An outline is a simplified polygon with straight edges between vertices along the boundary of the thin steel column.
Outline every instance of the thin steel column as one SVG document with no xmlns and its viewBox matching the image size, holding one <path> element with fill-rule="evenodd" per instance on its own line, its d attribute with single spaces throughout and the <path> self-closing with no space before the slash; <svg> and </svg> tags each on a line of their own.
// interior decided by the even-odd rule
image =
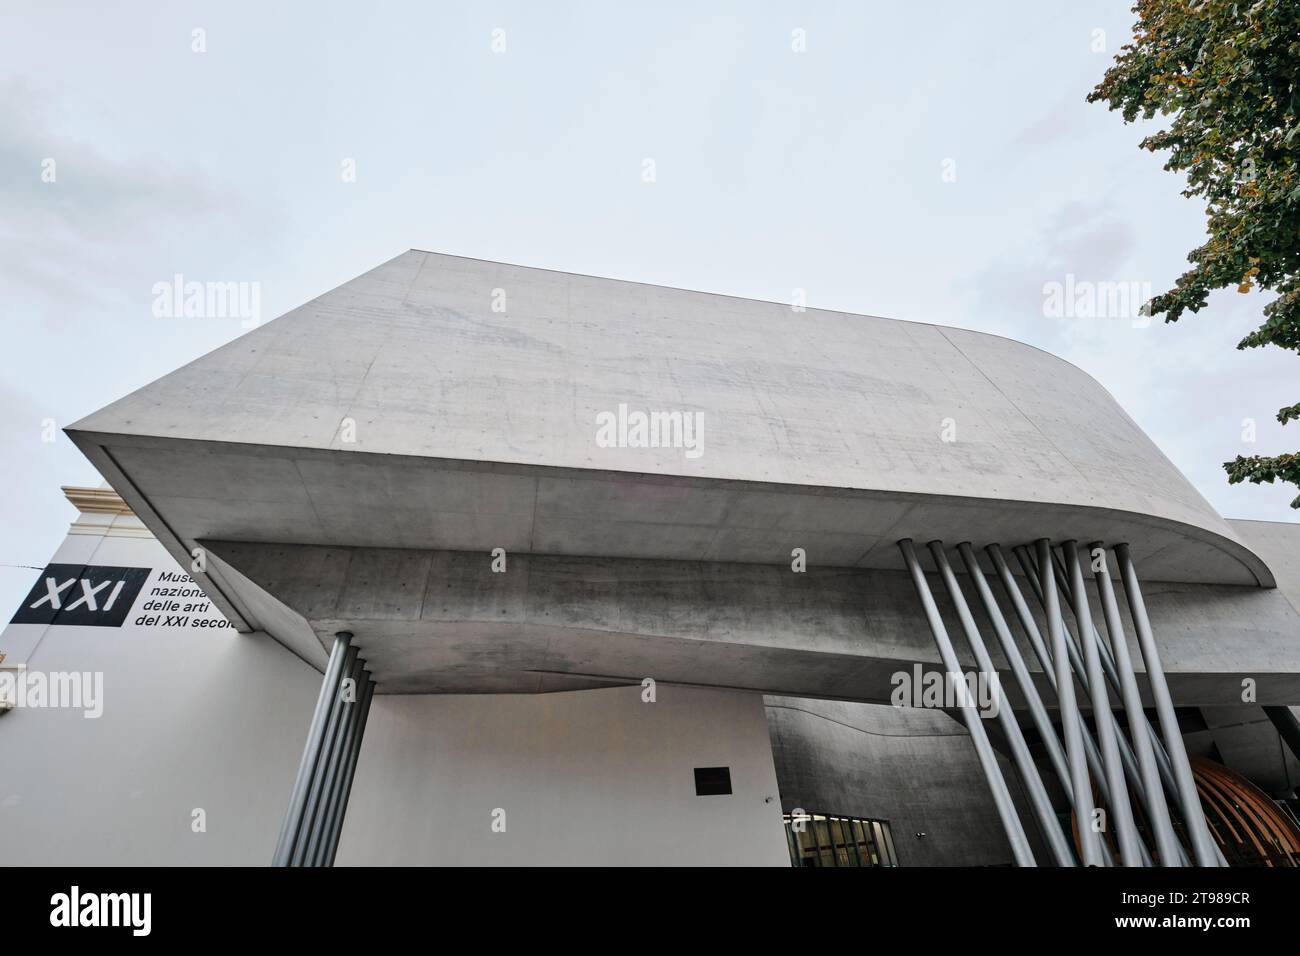
<svg viewBox="0 0 1300 956">
<path fill-rule="evenodd" d="M 341 779 L 341 772 L 351 747 L 351 738 L 355 724 L 356 705 L 361 692 L 361 676 L 364 671 L 364 661 L 358 657 L 354 662 L 347 675 L 352 682 L 351 690 L 352 700 L 345 699 L 346 681 L 341 685 L 338 704 L 339 718 L 335 745 L 331 749 L 323 780 L 323 785 L 316 810 L 314 825 L 304 841 L 303 865 L 319 867 L 328 838 L 327 828 L 331 817 L 331 803 Z"/>
<path fill-rule="evenodd" d="M 1124 769 L 1119 754 L 1118 736 L 1103 674 L 1097 642 L 1089 635 L 1082 638 L 1084 659 L 1088 672 L 1093 715 L 1111 793 L 1110 812 L 1114 821 L 1122 861 L 1125 866 L 1134 867 L 1143 865 L 1140 841 L 1132 813 Z M 1069 540 L 1062 545 L 1073 594 L 1073 605 L 1081 636 L 1085 635 L 1085 627 L 1092 619 L 1079 558 L 1077 541 Z"/>
<path fill-rule="evenodd" d="M 1099 650 L 1102 669 L 1111 688 L 1117 695 L 1122 697 L 1122 689 L 1114 657 L 1093 621 L 1079 622 L 1076 616 L 1077 639 L 1067 626 L 1066 630 L 1067 638 L 1071 643 L 1076 661 L 1085 640 L 1091 639 Z M 1120 754 L 1128 780 L 1133 789 L 1145 798 L 1144 783 L 1133 747 L 1122 732 L 1117 732 Z M 1053 552 L 1053 565 L 1059 586 L 1073 610 L 1074 588 L 1062 558 Z M 1147 721 L 1146 729 L 1149 739 L 1158 743 L 1159 737 Z M 1081 678 L 1087 687 L 1088 680 L 1081 674 Z M 1171 771 L 1168 779 L 1171 785 L 1173 780 Z"/>
<path fill-rule="evenodd" d="M 1142 795 L 1162 865 L 1166 867 L 1183 866 L 1181 849 L 1173 830 L 1152 744 L 1147 732 L 1150 725 L 1146 720 L 1108 567 L 1105 560 L 1106 552 L 1103 545 L 1095 543 L 1090 546 L 1094 555 L 1093 572 L 1122 688 L 1121 693 L 1129 727 L 1144 785 Z M 1098 562 L 1094 559 L 1099 551 L 1102 560 Z"/>
<path fill-rule="evenodd" d="M 1070 651 L 1070 662 L 1084 689 L 1091 697 L 1092 685 L 1088 678 L 1087 666 L 1083 662 L 1082 647 L 1062 615 L 1061 627 L 1065 634 L 1066 644 Z M 1125 767 L 1125 774 L 1134 791 L 1141 793 L 1144 789 L 1137 758 L 1126 736 L 1118 733 L 1115 737 L 1119 746 L 1119 758 Z M 1015 555 L 1027 577 L 1034 583 L 1034 592 L 1044 610 L 1043 591 L 1040 586 L 1041 573 L 1035 558 L 1025 548 L 1018 548 Z M 1109 786 L 1101 769 L 1100 754 L 1094 743 L 1089 750 L 1089 763 L 1108 804 L 1110 800 Z M 1057 586 L 1065 596 L 1066 603 L 1074 604 L 1074 590 L 1064 572 L 1057 570 Z M 1101 633 L 1092 626 L 1093 640 L 1104 648 Z M 1153 744 L 1160 745 L 1160 739 L 1152 730 L 1151 737 Z M 1115 683 L 1115 691 L 1119 692 L 1119 685 Z"/>
<path fill-rule="evenodd" d="M 1063 789 L 1068 793 L 1072 784 L 1065 753 L 1046 707 L 1039 694 L 1008 625 L 968 543 L 957 545 L 994 627 L 998 640 L 1027 701 L 1036 726 Z M 998 545 L 994 544 L 985 548 L 1000 578 L 1011 575 Z M 1010 595 L 1018 615 L 1028 613 L 1014 580 L 1002 580 L 1003 585 Z M 1041 644 L 1041 636 L 1036 627 L 1032 627 L 1031 644 Z M 1047 675 L 1052 677 L 1049 663 L 1045 667 Z"/>
<path fill-rule="evenodd" d="M 991 545 L 990 549 L 1005 590 L 1011 598 L 1021 624 L 1028 637 L 1042 668 L 1045 677 L 1054 691 L 1058 693 L 1055 659 L 1047 647 L 998 545 Z M 1024 574 L 1040 606 L 1046 613 L 1047 606 L 1036 565 L 1025 546 L 1018 546 L 1014 551 Z M 1090 771 L 1103 792 L 1103 797 L 1108 799 L 1107 784 L 1102 768 L 1100 753 L 1087 726 L 1083 723 L 1082 730 Z M 1082 673 L 1082 664 L 1068 628 L 1062 623 L 1062 630 L 1071 652 L 1070 663 L 1086 690 L 1086 675 Z"/>
<path fill-rule="evenodd" d="M 1055 660 L 1047 649 L 1037 625 L 998 546 L 993 544 L 989 549 L 1004 587 L 1016 611 L 1017 616 L 1037 655 L 1048 683 L 1057 695 L 1059 708 L 1059 693 Z M 1084 747 L 1086 766 L 1084 773 L 1086 779 L 1089 772 L 1101 792 L 1103 800 L 1110 802 L 1109 787 L 1104 773 L 1100 751 L 1087 725 L 1080 719 L 1078 723 Z M 1015 549 L 1016 556 L 1023 569 L 1038 600 L 1045 610 L 1047 606 L 1035 566 L 1028 558 L 1027 550 L 1022 547 Z M 1111 854 L 1105 851 L 1101 856 L 1103 866 L 1113 866 Z M 1072 792 L 1073 784 L 1063 783 L 1068 794 Z M 1061 621 L 1061 631 L 1068 636 L 1066 629 Z M 1062 715 L 1063 733 L 1067 722 Z"/>
<path fill-rule="evenodd" d="M 1178 788 L 1171 759 L 1158 733 L 1143 713 L 1148 737 L 1152 744 L 1161 780 L 1168 794 L 1178 799 Z M 1145 798 L 1144 788 L 1140 781 L 1140 771 L 1131 748 L 1124 737 L 1120 734 L 1121 756 L 1124 761 L 1125 769 L 1134 788 Z M 1183 866 L 1192 866 L 1192 860 L 1179 840 L 1177 844 L 1179 858 Z M 1094 625 L 1093 632 L 1098 643 L 1103 649 L 1103 665 L 1105 668 L 1109 651 Z M 1228 865 L 1217 842 L 1211 841 L 1219 867 Z M 1117 675 L 1113 672 L 1113 658 L 1106 674 L 1118 693 Z M 1058 581 L 1062 580 L 1064 573 L 1058 562 L 1056 566 Z"/>
<path fill-rule="evenodd" d="M 980 672 L 986 674 L 997 692 L 998 718 L 1009 743 L 1014 761 L 1027 790 L 1041 830 L 1058 866 L 1076 866 L 1070 846 L 1062 832 L 1050 799 L 1013 711 L 1002 694 L 997 673 L 956 577 L 947 559 L 942 542 L 933 540 L 928 546 L 936 566 L 957 612 L 959 620 Z"/>
<path fill-rule="evenodd" d="M 1143 718 L 1147 725 L 1147 735 L 1156 753 L 1156 761 L 1166 791 L 1177 798 L 1178 788 L 1174 781 L 1174 766 L 1165 750 L 1164 744 L 1144 713 Z M 1146 799 L 1138 761 L 1125 735 L 1119 733 L 1119 756 L 1125 765 L 1125 774 L 1133 789 Z M 1109 803 L 1110 793 L 1100 769 L 1100 760 L 1094 743 L 1088 755 L 1092 770 L 1104 793 L 1105 799 Z M 1018 549 L 1015 554 L 1023 569 L 1037 582 L 1039 571 L 1035 560 L 1026 549 Z M 1061 628 L 1065 628 L 1066 640 L 1070 642 L 1071 654 L 1075 667 L 1079 667 L 1079 645 L 1062 618 Z M 1071 594 L 1070 584 L 1061 568 L 1053 561 L 1057 582 L 1067 595 Z M 1178 845 L 1178 857 L 1184 866 L 1192 866 L 1192 860 L 1180 839 Z M 1088 675 L 1081 670 L 1076 670 L 1081 684 L 1088 688 Z M 1149 866 L 1155 864 L 1144 843 L 1143 855 Z M 1104 646 L 1100 633 L 1093 626 L 1093 633 L 1098 643 Z M 1044 594 L 1035 587 L 1040 605 Z M 1084 726 L 1084 735 L 1088 732 Z"/>
<path fill-rule="evenodd" d="M 1155 729 L 1147 719 L 1144 711 L 1142 721 L 1147 735 L 1153 746 L 1161 779 L 1171 795 L 1177 793 L 1171 762 Z M 1102 652 L 1102 664 L 1112 688 L 1119 694 L 1123 693 L 1114 656 L 1091 621 L 1088 623 Z M 1136 789 L 1140 783 L 1135 776 L 1139 773 L 1134 756 L 1129 755 L 1129 749 L 1124 747 L 1122 755 L 1131 774 L 1130 778 Z M 1054 564 L 1058 580 L 1068 597 L 1071 592 L 1063 566 L 1057 560 Z M 1190 862 L 1183 853 L 1184 862 Z M 1083 637 L 1082 630 L 1079 637 Z"/>
<path fill-rule="evenodd" d="M 344 662 L 352 634 L 341 630 L 336 635 L 324 676 L 304 749 L 273 859 L 274 866 L 288 866 L 301 824 L 308 793 L 320 756 L 330 710 L 344 672 Z"/>
<path fill-rule="evenodd" d="M 1178 790 L 1173 770 L 1173 765 L 1156 729 L 1146 717 L 1144 711 L 1143 720 L 1148 737 L 1152 744 L 1161 780 L 1168 794 L 1177 799 Z M 1096 627 L 1092 625 L 1092 631 L 1102 651 L 1102 663 L 1111 686 L 1118 694 L 1122 694 L 1114 658 Z M 1140 794 L 1143 789 L 1138 779 L 1139 771 L 1135 756 L 1124 737 L 1120 734 L 1121 755 L 1133 786 Z M 1180 840 L 1177 844 L 1179 857 L 1183 866 L 1190 866 L 1192 862 Z M 1213 845 L 1220 866 L 1228 866 L 1216 841 Z M 1059 582 L 1064 578 L 1064 569 L 1058 557 L 1055 563 Z"/>
<path fill-rule="evenodd" d="M 1115 735 L 1124 774 L 1135 791 L 1145 800 L 1145 790 L 1137 761 L 1129 741 L 1121 732 Z M 1099 749 L 1085 723 L 1084 737 L 1088 752 L 1089 767 L 1106 803 L 1113 806 L 1109 784 Z M 1062 613 L 1060 622 L 1066 640 L 1072 666 L 1080 683 L 1087 693 L 1092 694 L 1092 684 L 1084 661 L 1080 643 L 1066 624 Z M 1023 546 L 1014 551 L 1027 577 L 1031 580 L 1035 594 L 1046 611 L 1046 606 L 1041 586 L 1042 572 L 1040 564 Z M 1072 605 L 1074 590 L 1068 578 L 1052 561 L 1052 566 L 1058 586 Z M 1154 861 L 1145 843 L 1139 841 L 1139 849 L 1144 865 L 1153 865 Z M 1100 634 L 1088 621 L 1096 646 L 1102 643 Z M 1152 739 L 1158 741 L 1152 733 Z"/>
<path fill-rule="evenodd" d="M 322 751 L 308 793 L 302 823 L 296 838 L 290 866 L 301 866 L 307 863 L 307 848 L 314 834 L 321 825 L 321 804 L 328 782 L 328 776 L 336 758 L 341 742 L 341 727 L 344 715 L 342 692 L 345 681 L 351 676 L 357 657 L 357 648 L 351 645 L 346 652 L 343 673 L 331 704 Z"/>
<path fill-rule="evenodd" d="M 1071 794 L 1084 865 L 1091 866 L 1105 865 L 1103 861 L 1107 853 L 1093 827 L 1094 806 L 1083 754 L 1083 721 L 1078 711 L 1055 582 L 1050 570 L 1050 541 L 1040 538 L 1035 544 L 1038 551 L 1040 567 L 1048 571 L 1039 577 L 1045 603 L 1051 655 L 1055 668 L 1058 699 L 1072 779 Z"/>
<path fill-rule="evenodd" d="M 1214 842 L 1210 835 L 1197 792 L 1156 645 L 1154 641 L 1139 584 L 1127 544 L 1116 544 L 1114 548 L 1131 614 L 1165 741 L 1174 769 L 1178 795 L 1198 866 L 1220 866 Z"/>
<path fill-rule="evenodd" d="M 358 722 L 343 775 L 341 792 L 330 825 L 330 838 L 327 848 L 324 865 L 333 866 L 337 851 L 358 759 L 363 740 L 366 723 L 376 687 L 376 682 L 372 679 L 367 679 L 357 710 Z"/>
<path fill-rule="evenodd" d="M 323 824 L 319 831 L 320 839 L 314 839 L 308 853 L 308 864 L 314 866 L 326 866 L 328 850 L 344 782 L 344 778 L 360 725 L 360 707 L 370 676 L 363 661 L 359 659 L 354 670 L 355 688 L 355 699 L 346 704 L 346 717 L 343 730 L 343 742 L 340 750 L 337 771 L 333 775 L 323 803 Z"/>
<path fill-rule="evenodd" d="M 976 753 L 1010 843 L 1014 859 L 1019 866 L 1036 866 L 1032 851 L 981 720 L 966 692 L 966 685 L 954 650 L 921 567 L 916 557 L 911 539 L 903 539 L 898 542 L 946 670 L 956 689 L 959 707 L 975 747 Z"/>
<path fill-rule="evenodd" d="M 1015 549 L 1015 553 L 1025 575 L 1032 583 L 1032 588 L 1041 606 L 1046 610 L 1046 600 L 1043 588 L 1043 577 L 1042 566 L 1026 547 L 1022 546 Z M 1086 690 L 1087 686 L 1087 674 L 1080 647 L 1064 622 L 1064 615 L 1058 598 L 1058 611 L 1061 615 L 1062 627 L 1069 659 L 1075 673 Z M 1064 580 L 1057 577 L 1056 584 L 1067 605 L 1072 601 L 1071 596 Z"/>
<path fill-rule="evenodd" d="M 1110 650 L 1103 641 L 1099 641 L 1101 667 L 1112 689 L 1118 693 L 1121 687 L 1115 660 Z M 1060 554 L 1053 552 L 1053 563 L 1059 586 L 1067 597 L 1067 601 L 1073 602 L 1073 584 L 1063 558 Z M 1093 633 L 1099 635 L 1095 625 L 1089 620 L 1086 624 L 1090 626 Z M 1081 628 L 1079 636 L 1083 640 L 1083 632 Z"/>
</svg>

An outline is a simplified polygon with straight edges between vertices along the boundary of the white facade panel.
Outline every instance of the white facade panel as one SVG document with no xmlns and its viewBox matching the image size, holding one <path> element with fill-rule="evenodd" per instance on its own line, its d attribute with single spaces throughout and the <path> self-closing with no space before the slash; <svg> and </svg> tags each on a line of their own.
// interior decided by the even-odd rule
<svg viewBox="0 0 1300 956">
<path fill-rule="evenodd" d="M 367 727 L 337 861 L 337 865 L 501 865 L 790 865 L 763 700 L 759 694 L 658 686 L 654 702 L 645 702 L 640 686 L 533 695 L 393 696 L 376 698 Z M 729 767 L 732 794 L 697 796 L 694 768 Z"/>
<path fill-rule="evenodd" d="M 82 707 L 18 706 L 0 719 L 0 864 L 152 865 L 161 864 L 263 865 L 269 863 L 319 687 L 320 674 L 263 633 L 239 634 L 214 611 L 205 597 L 179 596 L 195 586 L 161 579 L 167 574 L 188 578 L 151 536 L 130 533 L 133 517 L 98 535 L 75 527 L 50 564 L 148 569 L 148 576 L 120 626 L 10 623 L 0 638 L 1 667 L 14 673 L 25 662 L 28 674 L 102 674 L 102 714 L 91 718 Z M 196 811 L 202 811 L 206 831 L 196 833 Z M 81 594 L 79 579 L 62 592 Z"/>
<path fill-rule="evenodd" d="M 136 518 L 120 514 L 83 513 L 15 616 L 52 621 L 8 624 L 0 638 L 0 671 L 25 694 L 0 719 L 0 865 L 269 865 L 321 684 L 321 673 L 263 633 L 237 633 Z M 377 696 L 373 705 L 339 855 L 339 863 L 476 864 L 627 863 L 788 865 L 776 778 L 761 697 L 757 694 L 658 687 L 654 703 L 642 702 L 640 686 L 543 695 Z M 733 794 L 696 796 L 694 767 L 729 767 Z M 62 675 L 76 675 L 78 693 L 52 708 L 49 688 Z M 492 810 L 506 810 L 506 832 L 492 832 Z M 30 690 L 38 679 L 47 686 L 43 697 Z"/>
</svg>

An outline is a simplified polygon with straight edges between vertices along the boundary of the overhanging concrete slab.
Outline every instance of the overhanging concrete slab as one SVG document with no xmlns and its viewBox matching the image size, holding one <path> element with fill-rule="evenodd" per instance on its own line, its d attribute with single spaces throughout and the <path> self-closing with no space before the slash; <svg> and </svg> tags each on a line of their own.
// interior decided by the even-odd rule
<svg viewBox="0 0 1300 956">
<path fill-rule="evenodd" d="M 156 533 L 165 523 L 180 547 L 202 537 L 431 548 L 512 548 L 539 552 L 700 560 L 785 562 L 796 545 L 824 566 L 896 567 L 891 544 L 903 535 L 1020 543 L 1038 536 L 1125 539 L 1149 578 L 1272 586 L 1271 573 L 1095 381 L 1068 363 L 1008 339 L 931 325 L 821 311 L 438 255 L 412 250 L 75 424 L 68 432 Z M 596 416 L 622 407 L 702 415 L 703 441 L 698 458 L 677 447 L 601 447 Z"/>
<path fill-rule="evenodd" d="M 350 630 L 384 693 L 532 692 L 653 679 L 666 683 L 754 690 L 803 697 L 888 702 L 894 689 L 893 676 L 919 665 L 936 671 L 940 664 L 906 572 L 859 569 L 813 569 L 804 573 L 763 565 L 512 555 L 500 574 L 487 553 L 327 547 L 206 541 L 201 544 L 230 578 L 276 596 L 314 631 L 323 648 L 338 630 Z M 1277 590 L 1232 586 L 1152 583 L 1143 588 L 1171 688 L 1180 704 L 1239 703 L 1244 676 L 1256 681 L 1260 702 L 1300 702 L 1300 615 Z M 954 634 L 958 620 L 945 596 L 937 598 Z M 1020 701 L 1008 673 L 1004 682 L 1014 706 Z M 980 609 L 974 609 L 983 629 L 991 633 Z M 1047 683 L 1036 675 L 1048 700 Z"/>
<path fill-rule="evenodd" d="M 415 688 L 541 689 L 546 682 L 622 679 L 678 643 L 678 676 L 699 672 L 707 646 L 718 684 L 793 694 L 877 700 L 881 664 L 932 659 L 911 593 L 899 594 L 898 538 L 1020 544 L 1039 539 L 1128 542 L 1145 581 L 1224 590 L 1222 606 L 1275 581 L 1269 567 L 1195 491 L 1096 381 L 1066 362 L 1008 339 L 936 326 L 814 310 L 446 256 L 412 250 L 76 423 L 67 433 L 184 567 L 203 542 L 223 542 L 223 557 L 192 573 L 240 629 L 264 629 L 319 666 L 311 634 L 349 617 L 304 612 L 247 557 L 280 547 L 407 551 L 417 580 L 423 555 L 451 552 L 597 561 L 626 568 L 639 561 L 729 569 L 751 565 L 776 588 L 768 598 L 749 592 L 743 614 L 751 618 L 788 597 L 792 550 L 802 548 L 814 577 L 878 572 L 886 594 L 896 594 L 914 655 L 876 652 L 884 630 L 863 635 L 864 620 L 843 621 L 858 643 L 829 652 L 815 627 L 795 630 L 804 645 L 657 632 L 605 624 L 594 632 L 621 635 L 621 655 L 590 650 L 581 625 L 556 628 L 541 618 L 463 622 L 439 644 L 423 619 L 389 618 L 382 604 L 351 616 L 388 634 L 387 691 Z M 598 416 L 625 409 L 699 416 L 703 442 L 696 449 L 597 442 Z M 1188 647 L 1213 673 L 1236 672 L 1193 634 Z M 693 613 L 726 633 L 711 591 Z"/>
</svg>

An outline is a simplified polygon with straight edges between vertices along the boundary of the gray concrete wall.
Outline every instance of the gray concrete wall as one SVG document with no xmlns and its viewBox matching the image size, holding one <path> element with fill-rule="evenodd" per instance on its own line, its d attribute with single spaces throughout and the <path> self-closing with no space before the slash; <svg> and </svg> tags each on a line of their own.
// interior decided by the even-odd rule
<svg viewBox="0 0 1300 956">
<path fill-rule="evenodd" d="M 1200 713 L 1206 728 L 1185 733 L 1188 752 L 1220 762 L 1244 776 L 1274 798 L 1293 798 L 1300 783 L 1300 761 L 1281 738 L 1277 729 L 1260 707 L 1252 704 L 1242 704 L 1237 706 L 1201 708 Z M 1292 708 L 1294 714 L 1300 715 L 1300 708 Z"/>
<path fill-rule="evenodd" d="M 876 705 L 767 696 L 765 702 L 783 808 L 888 820 L 901 866 L 953 865 L 978 866 L 1011 864 L 1011 852 L 965 727 L 941 712 Z M 998 758 L 1037 854 L 1047 860 L 1017 776 L 1005 758 Z"/>
<path fill-rule="evenodd" d="M 1241 538 L 1267 562 L 1274 575 L 1278 590 L 1285 594 L 1296 608 L 1300 610 L 1300 522 L 1279 522 L 1233 519 L 1228 522 Z"/>
<path fill-rule="evenodd" d="M 640 686 L 542 695 L 408 696 L 376 697 L 370 715 L 337 861 L 339 865 L 790 865 L 761 696 L 659 685 L 654 702 L 644 702 Z M 694 767 L 730 766 L 733 794 L 700 796 L 695 793 Z M 492 830 L 496 810 L 504 811 L 505 832 Z"/>
</svg>

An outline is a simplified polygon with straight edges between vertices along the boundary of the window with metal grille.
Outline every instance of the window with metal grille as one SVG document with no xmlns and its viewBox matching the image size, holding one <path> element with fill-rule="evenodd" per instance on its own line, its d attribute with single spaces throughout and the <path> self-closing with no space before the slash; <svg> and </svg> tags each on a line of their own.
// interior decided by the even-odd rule
<svg viewBox="0 0 1300 956">
<path fill-rule="evenodd" d="M 798 815 L 784 814 L 788 847 L 793 867 L 890 867 L 898 865 L 889 824 L 885 821 L 806 812 Z"/>
</svg>

